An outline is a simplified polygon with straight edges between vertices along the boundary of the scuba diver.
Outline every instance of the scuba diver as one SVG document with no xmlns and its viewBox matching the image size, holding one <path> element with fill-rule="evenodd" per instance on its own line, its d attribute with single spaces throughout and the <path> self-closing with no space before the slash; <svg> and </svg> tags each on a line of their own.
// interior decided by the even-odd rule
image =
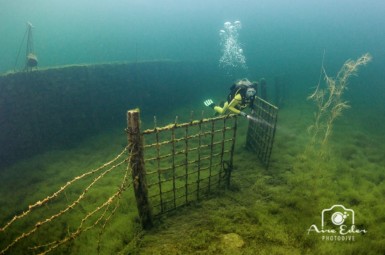
<svg viewBox="0 0 385 255">
<path fill-rule="evenodd" d="M 227 100 L 222 107 L 217 105 L 210 99 L 205 100 L 204 103 L 205 106 L 213 108 L 218 114 L 225 114 L 232 113 L 239 114 L 247 118 L 251 117 L 242 111 L 249 106 L 254 111 L 254 101 L 257 91 L 258 83 L 256 82 L 251 83 L 248 79 L 244 78 L 244 79 L 239 80 L 233 84 L 230 88 L 230 92 L 228 96 Z"/>
</svg>

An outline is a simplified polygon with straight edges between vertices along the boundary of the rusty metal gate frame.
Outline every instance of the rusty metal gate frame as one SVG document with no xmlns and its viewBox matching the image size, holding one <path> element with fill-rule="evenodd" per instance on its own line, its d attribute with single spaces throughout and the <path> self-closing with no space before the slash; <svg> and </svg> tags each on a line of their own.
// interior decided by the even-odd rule
<svg viewBox="0 0 385 255">
<path fill-rule="evenodd" d="M 149 199 L 152 206 L 154 216 L 163 214 L 190 203 L 210 194 L 212 190 L 223 185 L 226 187 L 229 185 L 232 166 L 237 126 L 236 115 L 229 115 L 219 117 L 180 124 L 175 123 L 161 128 L 157 127 L 153 129 L 143 131 L 144 141 L 144 160 L 147 171 L 147 177 L 149 193 Z M 145 152 L 152 149 L 154 153 L 151 155 Z M 153 138 L 149 143 L 146 142 L 152 134 Z M 229 131 L 230 137 L 225 136 Z M 163 138 L 162 133 L 167 133 Z"/>
<path fill-rule="evenodd" d="M 277 120 L 278 114 L 278 107 L 273 105 L 259 97 L 256 97 L 254 103 L 254 110 L 252 116 L 249 120 L 249 122 L 246 140 L 246 148 L 256 153 L 262 164 L 268 169 L 270 161 L 276 129 Z"/>
<path fill-rule="evenodd" d="M 174 210 L 191 202 L 199 200 L 221 187 L 227 188 L 230 182 L 237 127 L 237 115 L 228 115 L 198 120 L 180 124 L 176 123 L 161 127 L 140 131 L 140 124 L 139 109 L 128 111 L 127 116 L 128 126 L 127 130 L 132 171 L 135 195 L 142 224 L 145 228 L 152 226 L 152 218 Z"/>
</svg>

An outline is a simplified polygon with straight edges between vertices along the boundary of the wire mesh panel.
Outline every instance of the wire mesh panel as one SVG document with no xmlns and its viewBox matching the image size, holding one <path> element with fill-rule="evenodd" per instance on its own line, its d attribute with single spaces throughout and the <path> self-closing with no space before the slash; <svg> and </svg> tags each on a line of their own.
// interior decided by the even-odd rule
<svg viewBox="0 0 385 255">
<path fill-rule="evenodd" d="M 254 103 L 255 107 L 253 112 L 249 120 L 249 124 L 247 134 L 246 143 L 246 147 L 256 153 L 258 157 L 266 168 L 268 168 L 273 145 L 276 127 L 278 111 L 277 107 L 258 97 L 256 97 Z"/>
<path fill-rule="evenodd" d="M 198 200 L 220 186 L 228 184 L 232 165 L 233 156 L 236 134 L 237 123 L 236 116 L 231 115 L 208 119 L 180 124 L 173 124 L 160 128 L 156 128 L 142 132 L 144 139 L 144 157 L 148 190 L 148 195 L 154 216 L 162 214 L 194 201 Z"/>
</svg>

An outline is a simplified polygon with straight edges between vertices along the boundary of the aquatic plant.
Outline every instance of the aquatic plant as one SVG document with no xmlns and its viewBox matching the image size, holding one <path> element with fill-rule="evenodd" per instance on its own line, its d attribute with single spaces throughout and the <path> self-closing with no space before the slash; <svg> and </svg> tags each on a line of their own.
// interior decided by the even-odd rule
<svg viewBox="0 0 385 255">
<path fill-rule="evenodd" d="M 356 75 L 360 66 L 365 65 L 372 60 L 371 54 L 367 53 L 356 60 L 347 60 L 337 74 L 335 78 L 328 76 L 325 69 L 322 60 L 322 64 L 320 78 L 315 91 L 307 98 L 315 101 L 318 109 L 315 115 L 315 122 L 307 129 L 312 136 L 311 144 L 314 146 L 318 145 L 322 148 L 326 144 L 331 134 L 334 122 L 337 117 L 341 116 L 343 110 L 350 107 L 347 101 L 342 98 L 342 96 L 348 85 L 348 81 L 351 76 Z M 325 86 L 323 89 L 321 85 L 321 79 L 324 75 Z"/>
</svg>

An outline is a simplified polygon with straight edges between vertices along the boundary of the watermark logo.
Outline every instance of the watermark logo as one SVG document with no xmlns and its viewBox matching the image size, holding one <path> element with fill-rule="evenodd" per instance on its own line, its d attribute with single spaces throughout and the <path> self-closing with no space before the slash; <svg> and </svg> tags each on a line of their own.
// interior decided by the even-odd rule
<svg viewBox="0 0 385 255">
<path fill-rule="evenodd" d="M 311 225 L 308 231 L 308 235 L 312 233 L 320 234 L 323 241 L 342 241 L 347 242 L 355 241 L 357 234 L 364 234 L 368 232 L 364 229 L 358 229 L 355 225 L 355 214 L 353 210 L 345 208 L 343 205 L 334 205 L 329 208 L 322 210 L 321 217 L 321 229 L 318 228 L 316 224 Z"/>
</svg>

